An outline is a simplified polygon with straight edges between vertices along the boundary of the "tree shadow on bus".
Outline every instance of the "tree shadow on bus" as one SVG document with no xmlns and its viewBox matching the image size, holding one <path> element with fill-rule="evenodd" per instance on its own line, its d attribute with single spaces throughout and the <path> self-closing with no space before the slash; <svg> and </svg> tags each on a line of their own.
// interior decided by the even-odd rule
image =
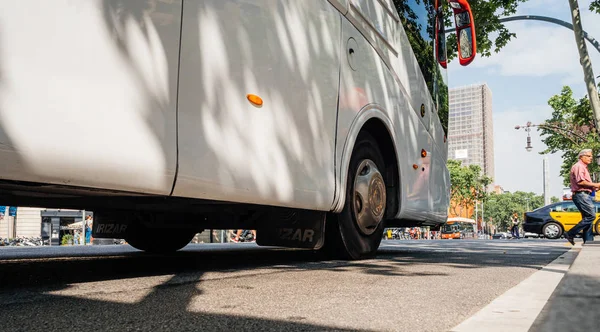
<svg viewBox="0 0 600 332">
<path fill-rule="evenodd" d="M 123 0 L 102 0 L 106 26 L 123 58 L 129 65 L 147 97 L 148 123 L 160 141 L 164 128 L 156 128 L 156 120 L 162 116 L 161 112 L 172 112 L 170 103 L 177 100 L 178 174 L 173 189 L 174 195 L 193 196 L 206 192 L 208 184 L 217 187 L 210 194 L 224 200 L 234 194 L 243 195 L 246 200 L 268 201 L 274 204 L 313 206 L 329 208 L 334 190 L 335 158 L 339 157 L 345 141 L 345 136 L 336 137 L 340 53 L 346 52 L 340 37 L 340 15 L 327 3 L 322 3 L 323 8 L 308 10 L 304 2 L 263 3 L 216 1 L 184 1 L 182 33 L 179 39 L 160 34 L 161 26 L 178 20 L 165 14 L 159 9 L 178 6 L 181 2 L 152 2 L 142 3 Z M 141 32 L 147 44 L 152 45 L 152 32 L 159 31 L 160 50 L 167 57 L 169 80 L 178 82 L 178 86 L 170 83 L 168 96 L 162 96 L 152 89 L 152 82 L 140 70 L 138 60 L 130 51 L 137 46 L 127 32 L 132 25 Z M 398 134 L 410 146 L 416 146 L 419 130 L 406 117 L 395 114 L 391 120 L 397 126 Z M 264 107 L 253 107 L 246 99 L 246 94 L 257 94 L 264 98 Z M 173 52 L 173 44 L 181 41 L 180 56 Z M 376 95 L 371 86 L 365 86 L 363 94 Z M 379 79 L 385 82 L 386 72 L 378 70 Z M 354 111 L 358 112 L 364 104 L 357 105 Z M 171 152 L 163 151 L 166 161 Z M 348 87 L 353 91 L 361 87 Z"/>
<path fill-rule="evenodd" d="M 9 125 L 10 121 L 6 121 L 7 116 L 3 113 L 8 111 L 2 107 L 6 105 L 10 105 L 8 99 L 6 98 L 11 97 L 11 87 L 6 77 L 3 60 L 4 59 L 0 58 L 0 159 L 3 163 L 14 165 L 10 169 L 13 173 L 16 169 L 26 167 L 26 164 L 21 156 L 18 152 L 18 148 L 15 143 L 10 134 L 11 132 Z M 2 26 L 0 21 L 0 45 L 3 45 Z M 5 218 L 1 221 L 7 222 L 8 218 Z M 13 161 L 9 164 L 7 160 Z M 8 233 L 5 237 L 10 237 Z M 6 211 L 6 215 L 8 216 L 8 211 Z M 3 228 L 1 232 L 7 229 Z M 0 56 L 4 53 L 0 52 Z M 6 204 L 6 201 L 1 203 Z"/>
</svg>

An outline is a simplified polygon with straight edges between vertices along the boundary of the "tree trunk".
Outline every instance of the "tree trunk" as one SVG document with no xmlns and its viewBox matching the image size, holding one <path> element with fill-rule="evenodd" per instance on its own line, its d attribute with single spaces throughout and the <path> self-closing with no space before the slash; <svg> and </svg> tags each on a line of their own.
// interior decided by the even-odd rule
<svg viewBox="0 0 600 332">
<path fill-rule="evenodd" d="M 580 57 L 580 61 L 584 74 L 584 78 L 591 106 L 594 113 L 595 123 L 596 130 L 600 130 L 598 126 L 600 122 L 600 102 L 593 72 L 592 64 L 589 56 L 583 34 L 583 29 L 582 29 L 580 12 L 577 0 L 569 0 L 573 24 L 573 30 L 575 35 L 575 39 Z"/>
</svg>

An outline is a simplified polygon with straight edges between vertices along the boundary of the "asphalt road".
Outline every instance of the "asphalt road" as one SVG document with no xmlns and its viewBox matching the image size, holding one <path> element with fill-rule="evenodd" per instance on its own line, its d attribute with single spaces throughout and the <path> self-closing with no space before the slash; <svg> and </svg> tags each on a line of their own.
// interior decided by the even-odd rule
<svg viewBox="0 0 600 332">
<path fill-rule="evenodd" d="M 568 250 L 565 241 L 531 240 L 486 240 L 384 241 L 376 258 L 362 261 L 322 261 L 315 253 L 308 251 L 258 247 L 253 244 L 191 245 L 174 255 L 148 255 L 126 246 L 49 247 L 0 248 L 0 304 L 1 330 L 6 331 L 150 331 L 234 331 L 322 331 L 327 330 L 406 331 L 447 331 L 472 315 L 496 298 Z"/>
</svg>

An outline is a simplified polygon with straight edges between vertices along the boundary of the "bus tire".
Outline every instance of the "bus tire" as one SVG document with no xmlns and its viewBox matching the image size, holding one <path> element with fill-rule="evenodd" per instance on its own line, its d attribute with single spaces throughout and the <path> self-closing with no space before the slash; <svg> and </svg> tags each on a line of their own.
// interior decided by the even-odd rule
<svg viewBox="0 0 600 332">
<path fill-rule="evenodd" d="M 385 169 L 385 163 L 379 148 L 374 138 L 366 132 L 362 132 L 358 137 L 352 153 L 347 178 L 345 206 L 340 213 L 328 215 L 326 227 L 326 239 L 324 249 L 332 257 L 346 259 L 362 259 L 374 256 L 381 242 L 384 229 L 383 219 L 386 211 L 386 193 L 385 174 L 380 171 Z"/>
<path fill-rule="evenodd" d="M 183 248 L 192 240 L 196 233 L 196 232 L 183 229 L 148 228 L 148 227 L 141 225 L 136 225 L 131 228 L 126 238 L 125 239 L 128 244 L 137 249 L 151 253 L 171 253 Z"/>
</svg>

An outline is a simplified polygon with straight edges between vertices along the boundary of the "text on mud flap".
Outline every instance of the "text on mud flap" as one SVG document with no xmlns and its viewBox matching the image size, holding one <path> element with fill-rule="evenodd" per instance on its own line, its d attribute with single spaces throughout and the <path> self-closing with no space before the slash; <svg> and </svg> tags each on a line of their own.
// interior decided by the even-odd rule
<svg viewBox="0 0 600 332">
<path fill-rule="evenodd" d="M 279 237 L 281 240 L 290 241 L 309 242 L 313 243 L 314 230 L 310 229 L 304 229 L 285 228 L 280 229 L 280 233 Z"/>
<path fill-rule="evenodd" d="M 125 232 L 127 228 L 128 224 L 100 224 L 97 229 L 97 233 L 114 234 L 120 234 Z"/>
</svg>

